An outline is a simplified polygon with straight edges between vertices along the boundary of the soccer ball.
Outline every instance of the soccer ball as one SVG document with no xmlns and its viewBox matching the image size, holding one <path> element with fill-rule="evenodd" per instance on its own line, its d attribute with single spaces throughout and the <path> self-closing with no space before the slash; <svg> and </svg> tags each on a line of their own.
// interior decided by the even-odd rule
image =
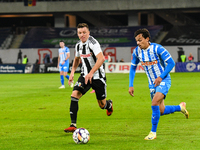
<svg viewBox="0 0 200 150">
<path fill-rule="evenodd" d="M 88 131 L 89 130 L 87 130 L 84 128 L 79 128 L 75 130 L 73 134 L 73 139 L 76 144 L 80 144 L 81 143 L 86 144 L 90 139 L 90 135 Z"/>
</svg>

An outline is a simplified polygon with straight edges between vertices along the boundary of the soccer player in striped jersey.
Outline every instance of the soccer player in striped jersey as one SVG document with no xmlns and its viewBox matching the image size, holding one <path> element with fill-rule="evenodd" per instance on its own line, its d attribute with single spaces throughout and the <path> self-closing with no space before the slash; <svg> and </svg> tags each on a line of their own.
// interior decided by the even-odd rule
<svg viewBox="0 0 200 150">
<path fill-rule="evenodd" d="M 76 129 L 77 116 L 78 108 L 78 102 L 81 97 L 91 88 L 95 89 L 96 98 L 100 108 L 102 109 L 106 109 L 106 112 L 109 117 L 112 114 L 113 110 L 113 105 L 112 100 L 106 100 L 107 93 L 106 92 L 106 77 L 105 72 L 103 68 L 103 64 L 105 60 L 99 43 L 94 37 L 90 36 L 90 33 L 88 25 L 84 23 L 80 23 L 77 27 L 77 33 L 80 40 L 76 45 L 75 48 L 75 56 L 69 80 L 68 82 L 69 84 L 73 81 L 74 77 L 74 73 L 80 62 L 81 60 L 82 62 L 82 70 L 80 76 L 74 86 L 73 91 L 71 95 L 70 114 L 71 120 L 71 126 L 64 130 L 66 132 L 74 132 Z"/>
<path fill-rule="evenodd" d="M 64 81 L 64 77 L 66 77 L 69 81 L 69 75 L 67 75 L 67 74 L 69 70 L 69 62 L 70 52 L 69 48 L 65 46 L 65 44 L 63 40 L 62 39 L 59 43 L 60 47 L 58 51 L 59 54 L 58 59 L 58 65 L 57 67 L 59 68 L 60 76 L 61 86 L 58 88 L 61 89 L 65 88 Z M 73 87 L 73 82 L 71 82 L 70 86 Z"/>
<path fill-rule="evenodd" d="M 157 127 L 160 117 L 160 116 L 169 114 L 173 113 L 177 111 L 182 112 L 185 116 L 187 118 L 189 117 L 189 113 L 186 109 L 186 103 L 182 102 L 178 105 L 169 105 L 165 106 L 164 101 L 169 90 L 171 85 L 171 79 L 170 74 L 169 74 L 173 67 L 174 67 L 175 63 L 170 54 L 164 47 L 158 44 L 150 42 L 150 34 L 148 30 L 146 29 L 138 29 L 134 34 L 134 36 L 138 46 L 134 49 L 132 56 L 130 73 L 129 76 L 129 93 L 132 97 L 134 93 L 133 83 L 135 75 L 137 65 L 140 61 L 144 69 L 148 79 L 150 92 L 150 96 L 152 101 L 151 109 L 152 107 L 152 119 L 151 117 L 152 126 L 151 130 L 148 136 L 145 137 L 145 140 L 151 140 L 156 139 L 156 135 Z"/>
</svg>

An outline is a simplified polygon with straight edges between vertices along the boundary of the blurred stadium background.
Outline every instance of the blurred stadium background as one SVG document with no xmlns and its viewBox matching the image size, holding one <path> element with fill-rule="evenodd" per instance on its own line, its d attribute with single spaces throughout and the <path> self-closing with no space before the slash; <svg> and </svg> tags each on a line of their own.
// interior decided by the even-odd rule
<svg viewBox="0 0 200 150">
<path fill-rule="evenodd" d="M 151 34 L 151 41 L 162 44 L 171 54 L 176 63 L 175 72 L 200 72 L 200 0 L 194 0 L 189 1 L 185 0 L 149 0 L 151 1 L 142 0 L 138 1 L 134 0 L 0 0 L 0 56 L 2 63 L 0 66 L 0 73 L 18 73 L 59 72 L 56 67 L 58 52 L 57 53 L 59 40 L 63 39 L 71 52 L 70 62 L 72 62 L 74 55 L 74 47 L 78 39 L 76 32 L 76 27 L 78 23 L 85 22 L 90 26 L 91 35 L 98 39 L 102 47 L 103 52 L 108 52 L 112 59 L 112 63 L 106 65 L 106 72 L 129 72 L 129 67 L 131 59 L 131 54 L 136 45 L 135 40 L 133 35 L 136 30 L 140 28 L 148 28 Z M 27 54 L 29 61 L 27 65 L 16 64 L 19 50 L 22 50 L 22 57 Z M 190 52 L 194 57 L 193 63 L 189 62 L 181 63 L 180 55 L 184 54 L 188 57 Z M 116 63 L 123 58 L 126 63 Z M 142 67 L 137 70 L 142 72 Z"/>
</svg>

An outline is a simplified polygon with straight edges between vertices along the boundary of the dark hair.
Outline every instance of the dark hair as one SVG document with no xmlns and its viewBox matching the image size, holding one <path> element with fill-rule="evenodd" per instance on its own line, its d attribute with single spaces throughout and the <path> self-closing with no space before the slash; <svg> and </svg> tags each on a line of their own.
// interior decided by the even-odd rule
<svg viewBox="0 0 200 150">
<path fill-rule="evenodd" d="M 79 23 L 77 27 L 77 30 L 79 28 L 83 28 L 84 27 L 88 28 L 89 31 L 89 26 L 85 23 Z"/>
<path fill-rule="evenodd" d="M 64 43 L 64 40 L 61 40 L 59 41 Z"/>
<path fill-rule="evenodd" d="M 134 36 L 135 37 L 140 34 L 142 34 L 142 36 L 146 39 L 148 36 L 150 41 L 151 36 L 150 38 L 150 34 L 149 31 L 145 28 L 142 29 L 138 29 L 140 30 L 135 31 Z"/>
</svg>

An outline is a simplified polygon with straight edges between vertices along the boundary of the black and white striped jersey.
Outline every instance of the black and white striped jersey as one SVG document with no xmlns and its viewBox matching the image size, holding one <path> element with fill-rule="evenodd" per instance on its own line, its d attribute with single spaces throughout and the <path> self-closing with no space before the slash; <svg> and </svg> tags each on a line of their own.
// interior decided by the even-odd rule
<svg viewBox="0 0 200 150">
<path fill-rule="evenodd" d="M 91 36 L 89 36 L 88 40 L 84 43 L 83 43 L 80 41 L 78 41 L 75 47 L 75 52 L 76 52 L 75 56 L 78 57 L 80 57 L 82 62 L 82 69 L 81 73 L 83 76 L 84 77 L 87 75 L 94 66 L 97 60 L 96 55 L 97 55 L 101 52 L 102 52 L 99 42 L 93 37 Z M 93 78 L 93 79 L 97 79 L 104 78 L 105 76 L 105 72 L 103 68 L 103 65 L 101 65 L 101 67 L 94 73 Z"/>
</svg>

